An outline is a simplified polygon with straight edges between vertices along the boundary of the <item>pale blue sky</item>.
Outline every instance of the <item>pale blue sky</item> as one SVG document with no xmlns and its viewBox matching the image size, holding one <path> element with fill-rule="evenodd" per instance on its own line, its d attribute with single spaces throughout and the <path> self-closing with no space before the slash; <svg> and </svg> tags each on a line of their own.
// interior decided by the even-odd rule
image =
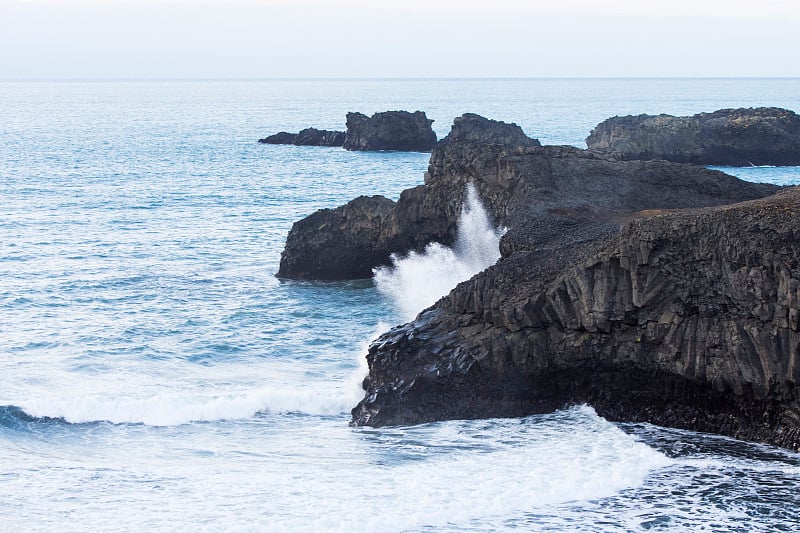
<svg viewBox="0 0 800 533">
<path fill-rule="evenodd" d="M 800 63 L 796 55 L 800 47 L 800 1 L 794 0 L 652 0 L 555 0 L 549 3 L 530 0 L 407 0 L 403 1 L 331 0 L 171 0 L 0 0 L 0 79 L 61 78 L 264 78 L 287 77 L 509 77 L 680 76 L 800 76 Z"/>
</svg>

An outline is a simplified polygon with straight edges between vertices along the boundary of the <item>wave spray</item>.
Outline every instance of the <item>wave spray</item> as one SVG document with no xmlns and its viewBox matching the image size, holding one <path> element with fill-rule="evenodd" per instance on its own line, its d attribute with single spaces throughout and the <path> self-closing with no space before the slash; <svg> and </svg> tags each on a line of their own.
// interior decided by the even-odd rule
<svg viewBox="0 0 800 533">
<path fill-rule="evenodd" d="M 421 311 L 434 303 L 460 283 L 495 263 L 500 257 L 499 242 L 506 229 L 493 227 L 474 186 L 469 184 L 466 191 L 466 198 L 459 217 L 456 239 L 452 249 L 436 242 L 428 244 L 422 253 L 410 252 L 405 256 L 392 255 L 392 266 L 375 268 L 374 277 L 378 290 L 393 302 L 403 320 L 410 321 Z"/>
</svg>

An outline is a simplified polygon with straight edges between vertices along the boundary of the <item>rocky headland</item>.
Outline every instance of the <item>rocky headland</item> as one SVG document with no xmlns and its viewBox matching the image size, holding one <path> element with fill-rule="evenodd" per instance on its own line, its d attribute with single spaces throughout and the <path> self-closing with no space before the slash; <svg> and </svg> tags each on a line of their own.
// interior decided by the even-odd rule
<svg viewBox="0 0 800 533">
<path fill-rule="evenodd" d="M 665 114 L 613 117 L 599 124 L 591 133 L 586 141 L 589 149 L 617 154 L 626 159 L 663 159 L 671 161 L 707 165 L 749 166 L 754 165 L 800 165 L 800 116 L 786 109 L 761 107 L 744 109 L 726 109 L 684 117 L 677 117 Z"/>
<path fill-rule="evenodd" d="M 289 144 L 301 146 L 330 146 L 341 147 L 353 151 L 405 151 L 430 152 L 438 140 L 431 126 L 434 121 L 427 118 L 424 112 L 418 111 L 412 113 L 405 111 L 388 111 L 373 114 L 372 118 L 360 113 L 348 113 L 346 117 L 346 131 L 333 131 L 308 128 L 297 133 L 281 132 L 258 140 L 262 144 Z"/>
<path fill-rule="evenodd" d="M 430 241 L 452 243 L 465 187 L 473 183 L 494 221 L 509 228 L 500 244 L 502 257 L 495 265 L 463 283 L 413 321 L 387 332 L 369 348 L 365 398 L 353 409 L 353 424 L 380 426 L 448 419 L 527 415 L 585 402 L 610 420 L 637 421 L 712 432 L 794 448 L 800 447 L 800 393 L 798 389 L 800 346 L 800 190 L 745 182 L 717 171 L 664 161 L 629 161 L 620 156 L 564 146 L 541 146 L 516 127 L 467 114 L 455 120 L 451 133 L 434 148 L 424 185 L 404 191 L 396 203 L 381 197 L 362 197 L 336 209 L 319 211 L 292 227 L 282 259 L 280 276 L 305 279 L 343 279 L 369 276 L 371 267 L 388 263 L 389 253 L 420 249 Z"/>
</svg>

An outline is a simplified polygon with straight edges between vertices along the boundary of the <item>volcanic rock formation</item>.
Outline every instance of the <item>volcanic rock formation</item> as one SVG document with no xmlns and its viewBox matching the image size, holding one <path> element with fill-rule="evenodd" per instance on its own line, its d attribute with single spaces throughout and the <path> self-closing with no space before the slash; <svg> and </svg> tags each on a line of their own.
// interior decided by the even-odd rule
<svg viewBox="0 0 800 533">
<path fill-rule="evenodd" d="M 359 151 L 408 151 L 429 152 L 438 141 L 431 127 L 433 120 L 427 119 L 425 112 L 389 111 L 388 112 L 376 113 L 371 117 L 358 113 L 348 113 L 346 118 L 347 132 L 322 130 L 311 128 L 304 129 L 297 134 L 281 132 L 259 140 L 261 144 L 290 144 L 304 146 L 343 146 L 346 150 Z"/>
<path fill-rule="evenodd" d="M 412 323 L 393 329 L 370 347 L 366 397 L 353 412 L 355 424 L 377 425 L 413 423 L 440 419 L 520 415 L 548 411 L 571 403 L 591 403 L 599 414 L 612 420 L 639 421 L 712 432 L 794 448 L 800 447 L 800 256 L 800 187 L 765 199 L 707 209 L 656 212 L 635 217 L 609 238 L 516 253 L 465 283 Z"/>
<path fill-rule="evenodd" d="M 433 120 L 428 119 L 423 111 L 418 111 L 411 113 L 404 111 L 389 111 L 374 114 L 372 118 L 360 113 L 348 113 L 346 118 L 347 132 L 344 148 L 348 150 L 365 151 L 375 151 L 380 150 L 430 152 L 438 140 L 431 127 Z"/>
<path fill-rule="evenodd" d="M 656 116 L 648 115 L 613 117 L 599 124 L 586 140 L 589 149 L 620 154 L 624 159 L 657 159 L 706 165 L 727 165 L 738 166 L 761 165 L 800 165 L 800 116 L 791 111 L 778 108 L 752 108 L 748 109 L 726 109 L 708 113 L 702 113 L 689 117 L 676 117 L 664 114 Z"/>
<path fill-rule="evenodd" d="M 456 120 L 452 132 L 434 148 L 424 185 L 404 192 L 396 204 L 380 198 L 359 199 L 344 207 L 312 215 L 333 223 L 315 225 L 317 244 L 296 255 L 290 244 L 310 238 L 297 223 L 290 234 L 281 267 L 291 258 L 300 266 L 333 245 L 354 264 L 367 264 L 395 252 L 418 249 L 431 240 L 451 243 L 466 184 L 473 183 L 494 219 L 509 228 L 501 242 L 501 261 L 464 283 L 412 321 L 386 333 L 369 348 L 365 398 L 353 410 L 353 424 L 379 426 L 449 419 L 528 415 L 586 402 L 610 420 L 638 421 L 718 433 L 795 448 L 800 447 L 800 388 L 800 190 L 744 182 L 720 172 L 663 161 L 629 161 L 572 147 L 545 146 L 510 135 L 514 127 L 467 115 Z M 372 243 L 365 254 L 349 236 L 360 230 Z M 322 277 L 319 269 L 305 269 L 306 277 Z"/>
<path fill-rule="evenodd" d="M 619 218 L 637 210 L 717 205 L 761 197 L 775 190 L 775 186 L 747 183 L 717 171 L 659 161 L 621 161 L 614 157 L 567 146 L 540 146 L 538 141 L 525 136 L 517 125 L 493 121 L 470 113 L 455 119 L 452 131 L 433 151 L 424 185 L 405 190 L 396 204 L 385 198 L 358 199 L 334 210 L 322 210 L 295 224 L 289 234 L 278 273 L 278 277 L 298 279 L 349 279 L 370 277 L 372 267 L 389 263 L 390 254 L 422 250 L 432 240 L 448 245 L 455 239 L 457 220 L 467 183 L 473 183 L 493 219 L 510 229 L 501 243 L 503 255 L 510 255 L 514 250 L 540 249 L 565 238 L 576 238 L 585 233 L 594 235 L 607 227 L 617 227 Z M 354 233 L 360 234 L 365 240 L 352 238 Z"/>
</svg>

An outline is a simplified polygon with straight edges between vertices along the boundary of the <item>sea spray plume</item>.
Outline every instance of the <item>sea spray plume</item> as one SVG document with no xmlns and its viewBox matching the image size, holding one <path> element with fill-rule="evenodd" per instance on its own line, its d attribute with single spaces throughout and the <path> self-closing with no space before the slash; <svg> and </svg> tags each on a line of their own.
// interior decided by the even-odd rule
<svg viewBox="0 0 800 533">
<path fill-rule="evenodd" d="M 500 257 L 499 242 L 506 229 L 493 227 L 474 186 L 469 184 L 466 190 L 465 199 L 458 222 L 456 240 L 452 249 L 436 242 L 428 244 L 422 253 L 410 252 L 405 256 L 392 255 L 392 266 L 375 268 L 374 277 L 378 290 L 391 300 L 405 321 L 410 321 L 422 310 L 430 306 L 460 283 L 495 263 Z"/>
</svg>

